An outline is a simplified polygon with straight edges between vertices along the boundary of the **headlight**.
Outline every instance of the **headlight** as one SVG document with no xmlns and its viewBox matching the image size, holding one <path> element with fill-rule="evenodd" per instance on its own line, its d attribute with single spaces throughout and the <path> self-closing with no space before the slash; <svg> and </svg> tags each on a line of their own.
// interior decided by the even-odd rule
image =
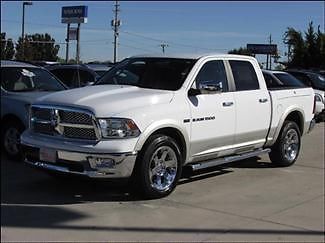
<svg viewBox="0 0 325 243">
<path fill-rule="evenodd" d="M 106 119 L 98 119 L 99 124 L 101 129 L 102 137 L 107 138 L 128 138 L 135 137 L 139 136 L 140 132 L 140 131 L 136 125 L 131 119 L 117 118 L 110 118 Z"/>
</svg>

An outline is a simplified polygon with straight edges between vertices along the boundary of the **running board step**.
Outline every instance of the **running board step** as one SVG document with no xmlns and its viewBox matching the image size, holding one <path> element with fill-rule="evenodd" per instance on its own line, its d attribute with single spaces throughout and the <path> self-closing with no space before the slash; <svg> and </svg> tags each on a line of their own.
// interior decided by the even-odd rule
<svg viewBox="0 0 325 243">
<path fill-rule="evenodd" d="M 194 171 L 207 168 L 224 164 L 236 161 L 242 160 L 253 157 L 257 156 L 264 153 L 268 153 L 272 150 L 268 148 L 269 149 L 259 149 L 259 150 L 232 156 L 222 158 L 218 159 L 201 162 L 190 164 L 189 165 L 192 169 Z"/>
</svg>

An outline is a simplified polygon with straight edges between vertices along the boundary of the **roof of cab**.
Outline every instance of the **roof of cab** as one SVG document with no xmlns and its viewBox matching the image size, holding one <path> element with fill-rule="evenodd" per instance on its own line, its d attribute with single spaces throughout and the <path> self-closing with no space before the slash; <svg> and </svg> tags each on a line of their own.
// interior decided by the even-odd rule
<svg viewBox="0 0 325 243">
<path fill-rule="evenodd" d="M 262 69 L 263 74 L 264 73 L 275 74 L 288 74 L 288 73 L 284 71 L 274 70 L 268 70 Z"/>
<path fill-rule="evenodd" d="M 213 53 L 185 53 L 175 54 L 177 53 L 169 54 L 164 54 L 158 53 L 160 54 L 147 54 L 131 56 L 130 58 L 170 58 L 189 59 L 197 59 L 210 57 L 225 58 L 229 58 L 248 59 L 252 59 L 254 58 L 250 56 L 240 55 L 227 54 Z"/>
<path fill-rule="evenodd" d="M 1 67 L 23 67 L 36 68 L 37 66 L 31 64 L 18 61 L 17 61 L 1 60 Z"/>
</svg>

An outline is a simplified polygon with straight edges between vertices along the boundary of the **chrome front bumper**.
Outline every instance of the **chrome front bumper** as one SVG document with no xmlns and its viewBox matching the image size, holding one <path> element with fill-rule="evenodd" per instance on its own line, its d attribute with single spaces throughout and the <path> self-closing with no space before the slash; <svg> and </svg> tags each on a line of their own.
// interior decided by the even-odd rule
<svg viewBox="0 0 325 243">
<path fill-rule="evenodd" d="M 41 161 L 40 159 L 39 152 L 40 148 L 28 145 L 22 145 L 22 147 L 26 163 L 34 167 L 51 171 L 70 174 L 86 176 L 92 178 L 127 178 L 131 176 L 135 163 L 137 154 L 136 152 L 122 153 L 107 153 L 86 153 L 58 150 L 56 152 L 56 162 Z"/>
</svg>

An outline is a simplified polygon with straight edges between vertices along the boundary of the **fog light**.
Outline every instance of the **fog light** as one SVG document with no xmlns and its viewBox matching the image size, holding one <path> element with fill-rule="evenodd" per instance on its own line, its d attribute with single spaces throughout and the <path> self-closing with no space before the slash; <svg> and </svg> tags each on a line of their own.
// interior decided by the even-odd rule
<svg viewBox="0 0 325 243">
<path fill-rule="evenodd" d="M 115 161 L 113 159 L 109 158 L 101 158 L 91 157 L 89 158 L 88 159 L 89 163 L 91 168 L 96 169 L 102 171 L 110 169 L 114 169 L 115 167 Z"/>
</svg>

